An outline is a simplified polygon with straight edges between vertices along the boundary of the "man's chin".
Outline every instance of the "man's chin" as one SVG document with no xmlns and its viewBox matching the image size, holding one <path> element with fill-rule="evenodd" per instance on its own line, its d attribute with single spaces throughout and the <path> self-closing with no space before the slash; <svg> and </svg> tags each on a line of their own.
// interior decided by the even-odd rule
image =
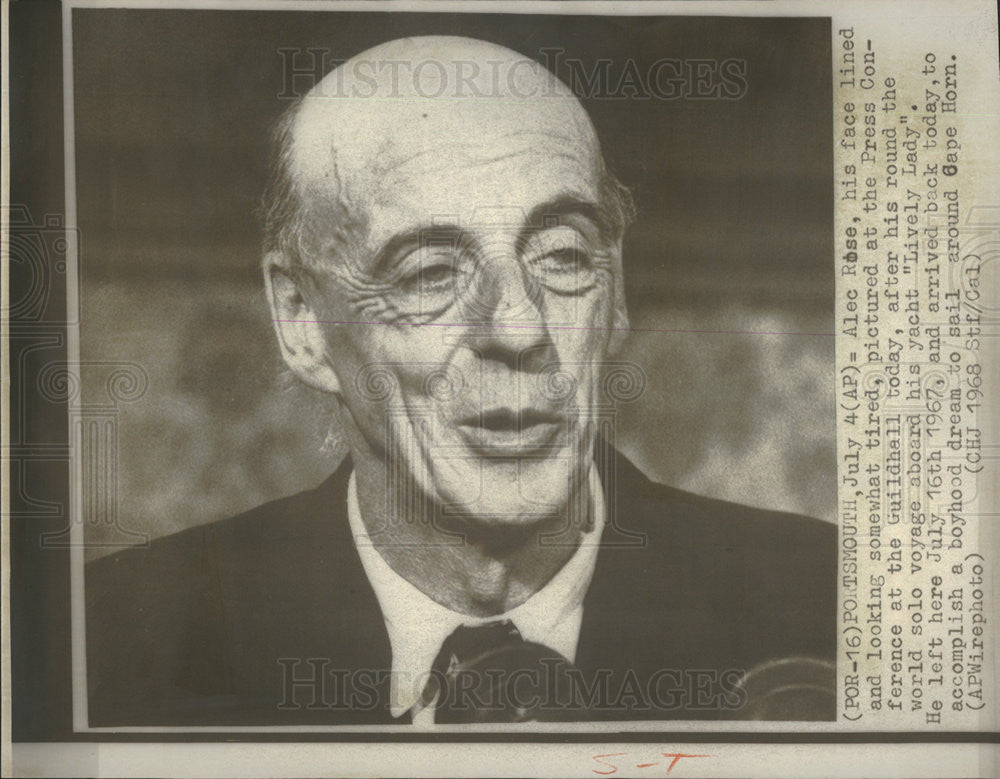
<svg viewBox="0 0 1000 779">
<path fill-rule="evenodd" d="M 496 531 L 547 527 L 566 520 L 574 502 L 570 500 L 572 483 L 564 460 L 525 467 L 516 463 L 484 465 L 483 472 L 471 472 L 463 477 L 453 474 L 434 487 L 442 513 L 443 523 L 447 526 L 463 525 L 467 528 L 479 528 Z"/>
<path fill-rule="evenodd" d="M 477 510 L 473 511 L 464 510 L 454 503 L 446 508 L 441 516 L 439 528 L 447 535 L 464 537 L 465 541 L 501 547 L 512 545 L 522 546 L 534 539 L 538 544 L 543 536 L 559 535 L 567 521 L 560 517 L 560 513 L 546 512 L 543 506 L 518 504 L 511 502 L 507 505 L 499 505 L 495 500 L 490 511 Z"/>
</svg>

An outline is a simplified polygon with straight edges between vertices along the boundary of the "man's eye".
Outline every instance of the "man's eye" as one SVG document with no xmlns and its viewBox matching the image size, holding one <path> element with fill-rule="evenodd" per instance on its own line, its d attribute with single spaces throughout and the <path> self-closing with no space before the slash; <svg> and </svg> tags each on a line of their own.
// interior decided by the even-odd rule
<svg viewBox="0 0 1000 779">
<path fill-rule="evenodd" d="M 577 272 L 583 263 L 584 258 L 579 250 L 573 247 L 553 249 L 541 257 L 537 264 L 542 272 L 560 273 L 564 274 Z"/>
<path fill-rule="evenodd" d="M 401 287 L 411 292 L 430 291 L 438 291 L 448 288 L 454 283 L 457 273 L 455 267 L 450 262 L 433 262 L 412 273 L 402 281 Z"/>
<path fill-rule="evenodd" d="M 540 284 L 559 294 L 579 294 L 593 286 L 595 269 L 592 254 L 583 235 L 577 230 L 565 225 L 561 225 L 536 233 L 526 249 L 526 265 Z"/>
<path fill-rule="evenodd" d="M 576 246 L 554 247 L 546 251 L 530 263 L 533 272 L 540 282 L 558 290 L 565 288 L 584 287 L 589 285 L 593 269 L 589 254 Z"/>
<path fill-rule="evenodd" d="M 568 246 L 551 246 L 528 263 L 531 271 L 540 284 L 558 294 L 580 294 L 591 288 L 595 281 L 595 270 L 591 255 L 575 244 Z"/>
<path fill-rule="evenodd" d="M 455 274 L 454 268 L 451 264 L 439 263 L 421 269 L 417 275 L 420 286 L 439 286 L 453 281 Z"/>
</svg>

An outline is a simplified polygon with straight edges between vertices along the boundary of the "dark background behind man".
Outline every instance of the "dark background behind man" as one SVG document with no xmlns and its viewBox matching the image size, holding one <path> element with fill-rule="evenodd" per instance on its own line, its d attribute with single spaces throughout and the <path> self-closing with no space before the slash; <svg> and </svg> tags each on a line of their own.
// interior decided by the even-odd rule
<svg viewBox="0 0 1000 779">
<path fill-rule="evenodd" d="M 590 75 L 599 59 L 608 58 L 611 91 L 583 97 L 614 171 L 635 193 L 640 213 L 626 240 L 623 264 L 633 332 L 622 357 L 642 365 L 649 379 L 644 395 L 619 411 L 618 445 L 657 480 L 704 494 L 833 519 L 834 497 L 831 176 L 828 24 L 823 20 L 699 19 L 603 19 L 423 14 L 310 14 L 75 10 L 74 31 L 78 205 L 81 234 L 82 358 L 139 363 L 149 375 L 149 390 L 119 416 L 118 500 L 87 529 L 89 542 L 128 541 L 121 527 L 158 536 L 227 515 L 316 484 L 336 466 L 338 453 L 318 454 L 328 430 L 317 396 L 284 380 L 259 280 L 259 235 L 252 216 L 264 181 L 268 128 L 287 102 L 280 95 L 304 92 L 338 61 L 386 38 L 430 33 L 467 35 L 496 41 L 544 61 L 543 49 L 559 49 Z M 745 59 L 747 93 L 737 100 L 632 99 L 614 90 L 630 57 L 642 75 L 659 59 Z M 105 385 L 85 382 L 84 402 L 101 402 Z M 291 82 L 283 67 L 293 63 L 302 73 Z"/>
</svg>

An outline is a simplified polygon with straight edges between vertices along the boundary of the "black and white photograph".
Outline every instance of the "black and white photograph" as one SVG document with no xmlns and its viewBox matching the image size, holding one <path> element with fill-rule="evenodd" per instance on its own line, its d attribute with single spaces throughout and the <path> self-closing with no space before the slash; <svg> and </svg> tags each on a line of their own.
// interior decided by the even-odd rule
<svg viewBox="0 0 1000 779">
<path fill-rule="evenodd" d="M 77 206 L 80 233 L 81 364 L 82 392 L 85 405 L 109 390 L 112 370 L 132 378 L 134 392 L 115 420 L 116 444 L 87 449 L 117 462 L 111 502 L 92 496 L 83 509 L 111 514 L 86 518 L 87 696 L 90 725 L 386 725 L 629 720 L 821 720 L 834 718 L 835 561 L 833 427 L 829 23 L 822 19 L 618 18 L 88 9 L 73 14 Z"/>
<path fill-rule="evenodd" d="M 3 5 L 2 399 L 3 683 L 0 771 L 4 776 L 995 776 L 997 531 L 1000 440 L 997 394 L 1000 100 L 996 8 L 984 1 L 606 0 L 14 0 Z"/>
</svg>

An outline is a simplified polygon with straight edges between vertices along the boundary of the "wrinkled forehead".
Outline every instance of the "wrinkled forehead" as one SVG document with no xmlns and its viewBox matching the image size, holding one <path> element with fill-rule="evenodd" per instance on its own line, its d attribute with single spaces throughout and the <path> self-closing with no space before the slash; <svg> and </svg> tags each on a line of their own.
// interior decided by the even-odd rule
<svg viewBox="0 0 1000 779">
<path fill-rule="evenodd" d="M 430 43 L 377 50 L 344 63 L 304 98 L 293 128 L 293 170 L 301 188 L 311 196 L 374 205 L 398 198 L 422 201 L 430 211 L 454 205 L 448 191 L 461 185 L 463 205 L 473 209 L 491 204 L 504 192 L 512 205 L 545 196 L 538 187 L 574 190 L 587 189 L 595 196 L 602 163 L 597 138 L 588 116 L 572 93 L 540 65 L 507 50 L 462 39 L 427 39 Z"/>
</svg>

